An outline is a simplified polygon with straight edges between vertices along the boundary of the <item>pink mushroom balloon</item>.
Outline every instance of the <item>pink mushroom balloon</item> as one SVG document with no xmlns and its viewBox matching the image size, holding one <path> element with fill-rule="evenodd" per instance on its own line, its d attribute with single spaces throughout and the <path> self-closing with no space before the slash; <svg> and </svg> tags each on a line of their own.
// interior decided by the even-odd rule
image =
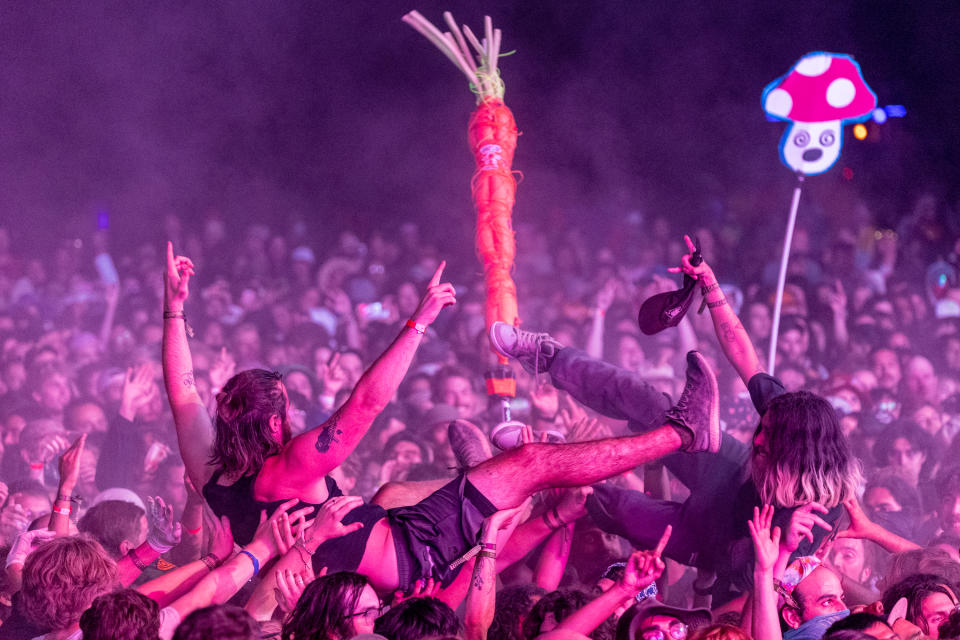
<svg viewBox="0 0 960 640">
<path fill-rule="evenodd" d="M 866 120 L 877 105 L 877 96 L 866 83 L 857 62 L 849 55 L 815 51 L 802 57 L 787 74 L 767 85 L 762 94 L 763 109 L 770 116 L 790 123 L 780 142 L 780 156 L 785 165 L 796 172 L 805 175 L 815 175 L 827 171 L 839 157 L 842 146 L 842 129 L 845 124 Z"/>
</svg>

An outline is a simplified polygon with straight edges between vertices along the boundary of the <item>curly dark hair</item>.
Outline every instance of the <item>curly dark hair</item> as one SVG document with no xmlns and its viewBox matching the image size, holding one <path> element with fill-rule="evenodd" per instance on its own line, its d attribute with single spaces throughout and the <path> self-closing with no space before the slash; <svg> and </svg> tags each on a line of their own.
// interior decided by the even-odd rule
<svg viewBox="0 0 960 640">
<path fill-rule="evenodd" d="M 442 636 L 460 636 L 463 630 L 463 626 L 453 610 L 441 600 L 429 596 L 406 600 L 394 606 L 386 613 L 376 620 L 374 631 L 393 640 L 418 640 L 422 638 Z"/>
<path fill-rule="evenodd" d="M 895 603 L 901 598 L 906 598 L 908 605 L 906 616 L 908 621 L 921 627 L 924 634 L 929 634 L 931 630 L 926 628 L 926 623 L 922 614 L 922 603 L 925 598 L 934 593 L 941 593 L 947 596 L 955 605 L 957 601 L 957 588 L 955 584 L 938 575 L 923 573 L 917 573 L 906 577 L 890 587 L 883 594 L 882 602 L 884 611 L 891 611 Z"/>
<path fill-rule="evenodd" d="M 277 442 L 271 431 L 270 422 L 271 416 L 278 415 L 283 423 L 283 442 L 291 438 L 286 415 L 286 399 L 283 391 L 281 374 L 261 369 L 249 369 L 234 375 L 225 385 L 218 395 L 215 422 L 216 431 L 210 463 L 221 468 L 225 474 L 240 472 L 246 474 L 257 472 L 262 466 L 266 458 L 279 452 L 283 443 Z"/>
<path fill-rule="evenodd" d="M 494 617 L 488 633 L 489 640 L 522 640 L 521 629 L 521 624 L 530 612 L 534 605 L 534 597 L 546 595 L 546 590 L 533 584 L 522 584 L 505 588 L 496 593 L 496 600 Z"/>
<path fill-rule="evenodd" d="M 80 618 L 80 626 L 84 640 L 157 640 L 160 626 L 159 609 L 157 602 L 133 589 L 122 589 L 97 597 Z"/>
<path fill-rule="evenodd" d="M 366 577 L 357 573 L 344 571 L 335 573 L 317 579 L 306 587 L 293 610 L 289 614 L 283 625 L 281 636 L 282 640 L 346 640 L 354 635 L 353 619 L 346 616 L 344 612 L 351 612 L 356 608 L 364 588 L 370 583 Z"/>
<path fill-rule="evenodd" d="M 118 587 L 116 565 L 98 542 L 88 535 L 82 534 L 78 536 L 56 538 L 42 544 L 27 558 L 23 570 L 23 584 L 18 605 L 20 612 L 42 629 L 51 630 L 64 629 L 79 621 L 82 614 L 97 597 Z"/>
<path fill-rule="evenodd" d="M 542 597 L 533 607 L 523 624 L 523 636 L 525 640 L 531 640 L 542 633 L 541 627 L 548 613 L 552 613 L 557 623 L 588 603 L 590 599 L 583 591 L 572 590 L 560 590 L 551 592 Z"/>
<path fill-rule="evenodd" d="M 220 640 L 258 640 L 260 636 L 260 630 L 256 621 L 243 608 L 233 605 L 215 605 L 196 610 L 187 616 L 177 628 L 172 640 L 207 640 L 213 638 Z"/>
</svg>

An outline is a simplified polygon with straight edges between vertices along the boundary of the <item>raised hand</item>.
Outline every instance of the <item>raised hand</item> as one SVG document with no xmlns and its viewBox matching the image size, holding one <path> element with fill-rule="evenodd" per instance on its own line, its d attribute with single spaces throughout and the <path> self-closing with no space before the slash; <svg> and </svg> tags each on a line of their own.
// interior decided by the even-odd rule
<svg viewBox="0 0 960 640">
<path fill-rule="evenodd" d="M 203 511 L 203 518 L 207 529 L 210 533 L 210 539 L 209 552 L 215 555 L 221 563 L 229 558 L 233 555 L 234 547 L 234 541 L 230 522 L 227 516 L 218 517 L 210 510 L 209 506 L 205 505 Z"/>
<path fill-rule="evenodd" d="M 221 390 L 228 380 L 233 376 L 236 371 L 236 362 L 226 347 L 222 347 L 218 355 L 214 360 L 208 372 L 212 388 Z"/>
<path fill-rule="evenodd" d="M 37 529 L 30 531 L 25 531 L 17 535 L 11 547 L 6 559 L 6 566 L 17 565 L 23 565 L 30 554 L 38 547 L 42 544 L 56 537 L 56 532 L 48 529 Z"/>
<path fill-rule="evenodd" d="M 847 305 L 848 299 L 845 290 L 841 281 L 837 279 L 834 284 L 833 288 L 826 291 L 825 296 L 825 301 L 830 307 L 834 315 L 843 315 L 847 310 Z"/>
<path fill-rule="evenodd" d="M 152 401 L 155 395 L 159 391 L 154 380 L 152 367 L 148 362 L 127 370 L 122 391 L 120 408 L 119 412 L 121 416 L 132 422 L 141 408 L 145 406 Z"/>
<path fill-rule="evenodd" d="M 289 569 L 277 570 L 275 576 L 277 587 L 273 590 L 278 606 L 285 615 L 294 609 L 305 588 L 314 580 L 312 565 L 308 562 L 302 571 L 296 572 Z"/>
<path fill-rule="evenodd" d="M 606 312 L 612 304 L 619 288 L 619 280 L 612 278 L 607 281 L 599 291 L 596 300 L 596 305 L 599 310 Z"/>
<path fill-rule="evenodd" d="M 406 593 L 400 590 L 395 590 L 391 606 L 395 606 L 401 602 L 407 600 L 424 597 L 436 597 L 441 588 L 441 581 L 436 581 L 431 577 L 425 580 L 419 578 L 414 584 L 412 589 Z"/>
<path fill-rule="evenodd" d="M 417 324 L 429 325 L 433 322 L 444 307 L 456 304 L 455 290 L 452 284 L 439 282 L 446 265 L 446 261 L 442 261 L 433 275 L 428 285 L 427 289 L 411 319 Z"/>
<path fill-rule="evenodd" d="M 672 527 L 668 525 L 654 550 L 636 551 L 628 559 L 624 570 L 624 574 L 619 583 L 620 588 L 633 594 L 638 593 L 652 584 L 660 577 L 665 569 L 665 564 L 661 558 L 663 552 L 668 542 L 672 532 Z"/>
<path fill-rule="evenodd" d="M 68 495 L 72 493 L 79 479 L 80 465 L 82 454 L 86 439 L 87 434 L 82 434 L 60 457 L 59 462 L 60 492 Z"/>
<path fill-rule="evenodd" d="M 159 497 L 148 497 L 146 514 L 148 523 L 147 543 L 156 551 L 162 554 L 168 551 L 180 542 L 182 529 L 181 524 L 174 520 L 173 505 L 168 505 Z"/>
<path fill-rule="evenodd" d="M 612 437 L 612 433 L 608 427 L 601 423 L 599 419 L 591 418 L 585 416 L 569 427 L 567 440 L 570 442 L 583 442 Z"/>
<path fill-rule="evenodd" d="M 167 242 L 167 266 L 164 276 L 164 310 L 168 312 L 179 312 L 183 310 L 183 305 L 189 294 L 189 281 L 191 276 L 195 275 L 194 266 L 191 260 L 184 256 L 175 256 L 173 251 L 172 242 Z"/>
<path fill-rule="evenodd" d="M 273 535 L 275 543 L 278 549 L 278 555 L 283 555 L 293 547 L 300 536 L 305 530 L 306 524 L 306 517 L 315 510 L 312 507 L 300 509 L 292 515 L 285 512 L 281 514 L 279 518 L 270 520 Z"/>
<path fill-rule="evenodd" d="M 557 505 L 557 512 L 563 522 L 569 523 L 573 522 L 587 514 L 585 504 L 587 499 L 593 492 L 593 488 L 588 486 L 574 488 L 564 489 L 560 500 Z"/>
<path fill-rule="evenodd" d="M 812 543 L 814 539 L 813 530 L 814 526 L 820 526 L 828 531 L 832 531 L 832 526 L 820 517 L 814 511 L 825 514 L 830 510 L 816 502 L 811 502 L 796 509 L 793 513 L 785 535 L 781 541 L 780 546 L 789 553 L 793 553 L 797 549 L 804 537 Z"/>
<path fill-rule="evenodd" d="M 57 433 L 51 433 L 41 438 L 33 450 L 29 452 L 32 459 L 26 461 L 33 463 L 37 462 L 45 464 L 58 457 L 63 452 L 70 448 L 71 444 L 63 434 Z"/>
<path fill-rule="evenodd" d="M 557 417 L 559 412 L 560 398 L 558 390 L 551 384 L 543 384 L 538 387 L 536 384 L 530 391 L 530 397 L 532 405 L 537 415 L 548 420 Z"/>
<path fill-rule="evenodd" d="M 688 253 L 683 256 L 681 260 L 681 266 L 668 268 L 668 271 L 672 273 L 683 273 L 697 280 L 703 279 L 702 284 L 707 285 L 715 283 L 716 279 L 710 267 L 705 260 L 696 266 L 692 265 L 690 261 L 696 250 L 696 246 L 687 234 L 684 239 L 688 249 Z"/>
<path fill-rule="evenodd" d="M 529 505 L 531 499 L 527 498 L 525 501 L 516 507 L 509 509 L 502 509 L 490 515 L 484 523 L 482 530 L 494 533 L 514 526 L 521 515 L 525 513 Z"/>
<path fill-rule="evenodd" d="M 304 535 L 305 541 L 312 551 L 327 540 L 340 537 L 358 530 L 363 527 L 362 521 L 346 525 L 342 523 L 343 518 L 354 509 L 363 504 L 362 498 L 353 496 L 340 496 L 328 500 L 320 509 L 311 526 L 307 528 Z"/>
<path fill-rule="evenodd" d="M 588 415 L 584 408 L 569 395 L 565 395 L 563 404 L 566 405 L 560 410 L 559 417 L 560 421 L 566 428 L 568 432 L 573 429 L 574 425 L 584 420 L 588 419 Z"/>
<path fill-rule="evenodd" d="M 335 396 L 344 386 L 347 382 L 348 376 L 346 372 L 340 364 L 341 353 L 335 352 L 331 357 L 328 363 L 324 365 L 320 376 L 323 384 L 323 394 L 329 396 Z"/>
<path fill-rule="evenodd" d="M 261 511 L 260 521 L 254 535 L 254 541 L 258 541 L 267 547 L 271 558 L 281 553 L 281 541 L 285 540 L 284 531 L 278 530 L 279 522 L 282 518 L 288 526 L 290 521 L 295 522 L 304 518 L 314 511 L 314 507 L 308 506 L 288 514 L 289 510 L 300 502 L 296 497 L 280 504 L 268 519 L 265 511 Z M 292 545 L 292 541 L 288 547 Z"/>
<path fill-rule="evenodd" d="M 873 533 L 873 531 L 876 526 L 869 518 L 862 508 L 856 498 L 852 498 L 842 503 L 848 513 L 850 522 L 848 528 L 837 533 L 837 538 L 852 538 L 869 539 Z"/>
<path fill-rule="evenodd" d="M 764 505 L 762 510 L 754 506 L 753 519 L 747 522 L 754 547 L 756 567 L 765 571 L 772 571 L 779 557 L 780 549 L 781 531 L 779 527 L 774 527 L 771 531 L 771 526 L 774 510 L 773 505 Z"/>
</svg>

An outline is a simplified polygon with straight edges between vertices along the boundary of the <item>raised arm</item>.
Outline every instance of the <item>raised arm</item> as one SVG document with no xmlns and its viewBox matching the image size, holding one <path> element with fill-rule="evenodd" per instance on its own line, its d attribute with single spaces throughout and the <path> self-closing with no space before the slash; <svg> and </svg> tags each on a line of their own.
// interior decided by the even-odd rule
<svg viewBox="0 0 960 640">
<path fill-rule="evenodd" d="M 690 259 L 696 247 L 688 236 L 684 236 L 689 252 L 682 257 L 682 267 L 675 267 L 668 270 L 677 273 L 682 272 L 699 280 L 701 288 L 711 315 L 718 340 L 725 355 L 746 385 L 755 374 L 763 372 L 763 368 L 743 325 L 728 303 L 710 266 L 704 261 L 697 266 L 691 265 Z"/>
<path fill-rule="evenodd" d="M 872 541 L 888 552 L 893 553 L 920 549 L 920 546 L 891 532 L 880 525 L 875 523 L 869 519 L 856 499 L 853 498 L 843 503 L 850 517 L 850 526 L 845 530 L 841 531 L 837 534 L 837 538 L 858 538 Z"/>
<path fill-rule="evenodd" d="M 481 550 L 476 558 L 464 608 L 464 640 L 486 640 L 488 631 L 493 621 L 495 607 L 496 567 L 497 549 L 505 546 L 520 514 L 524 511 L 527 505 L 525 503 L 516 508 L 496 512 L 486 519 L 481 529 L 480 538 Z"/>
<path fill-rule="evenodd" d="M 755 507 L 753 519 L 747 523 L 755 550 L 754 586 L 741 626 L 756 640 L 782 640 L 777 608 L 777 594 L 774 587 L 775 569 L 779 554 L 781 532 L 778 527 L 771 528 L 773 516 L 773 506 L 765 505 L 762 510 Z"/>
<path fill-rule="evenodd" d="M 202 489 L 215 470 L 208 464 L 213 442 L 213 426 L 195 385 L 192 359 L 187 339 L 184 305 L 189 293 L 189 281 L 194 272 L 193 261 L 183 256 L 174 256 L 172 243 L 167 242 L 167 266 L 164 276 L 163 340 L 162 351 L 164 382 L 176 428 L 180 452 L 188 473 L 195 487 Z"/>
<path fill-rule="evenodd" d="M 364 372 L 347 401 L 323 424 L 291 440 L 280 455 L 268 460 L 261 473 L 259 484 L 267 493 L 297 491 L 339 466 L 355 448 L 367 432 L 376 416 L 385 408 L 395 394 L 411 363 L 427 327 L 434 321 L 442 308 L 455 304 L 455 292 L 451 283 L 441 283 L 440 279 L 445 265 L 443 261 L 436 271 L 414 314 L 385 352 Z"/>
<path fill-rule="evenodd" d="M 567 617 L 558 625 L 557 629 L 572 631 L 585 635 L 589 634 L 620 607 L 625 605 L 634 599 L 636 595 L 659 579 L 665 567 L 661 556 L 673 529 L 668 525 L 656 548 L 648 551 L 635 551 L 628 559 L 621 580 L 605 592 Z"/>
</svg>

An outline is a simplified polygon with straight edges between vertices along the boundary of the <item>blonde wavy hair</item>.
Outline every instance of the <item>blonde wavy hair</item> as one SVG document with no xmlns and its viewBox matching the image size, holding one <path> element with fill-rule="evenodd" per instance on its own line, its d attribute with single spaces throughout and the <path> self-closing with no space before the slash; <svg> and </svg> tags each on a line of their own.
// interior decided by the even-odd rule
<svg viewBox="0 0 960 640">
<path fill-rule="evenodd" d="M 764 417 L 770 427 L 764 429 L 767 452 L 764 466 L 755 465 L 752 470 L 753 480 L 764 503 L 790 508 L 816 501 L 831 509 L 854 496 L 864 481 L 860 462 L 854 455 L 842 431 L 834 408 L 822 397 L 804 390 L 781 395 L 772 400 Z"/>
<path fill-rule="evenodd" d="M 92 603 L 95 598 L 118 587 L 117 568 L 115 563 L 96 540 L 84 533 L 78 536 L 57 538 L 44 543 L 28 556 L 23 569 L 23 583 L 19 605 L 21 613 L 40 627 L 49 631 L 65 629 L 78 622 L 82 614 Z"/>
</svg>

